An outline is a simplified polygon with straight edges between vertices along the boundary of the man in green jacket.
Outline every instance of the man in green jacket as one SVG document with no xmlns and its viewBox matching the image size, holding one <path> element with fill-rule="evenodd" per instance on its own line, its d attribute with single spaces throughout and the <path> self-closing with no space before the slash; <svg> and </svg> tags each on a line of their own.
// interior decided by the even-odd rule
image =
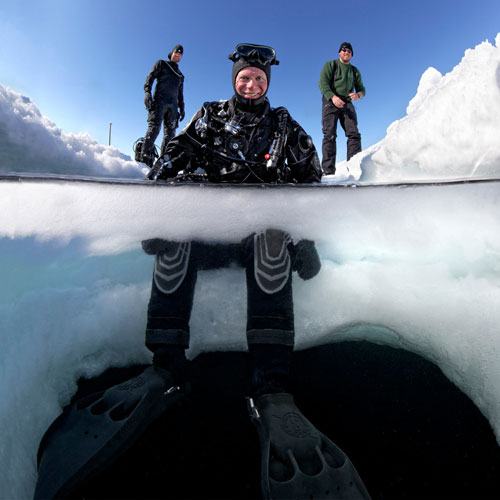
<svg viewBox="0 0 500 500">
<path fill-rule="evenodd" d="M 356 112 L 352 101 L 360 100 L 366 93 L 359 70 L 349 63 L 353 56 L 352 45 L 348 42 L 343 42 L 339 49 L 339 59 L 327 61 L 320 74 L 319 87 L 322 94 L 322 128 L 323 132 L 322 155 L 322 169 L 325 174 L 335 175 L 337 124 L 339 120 L 347 138 L 347 161 L 361 150 L 361 136 L 358 130 Z"/>
</svg>

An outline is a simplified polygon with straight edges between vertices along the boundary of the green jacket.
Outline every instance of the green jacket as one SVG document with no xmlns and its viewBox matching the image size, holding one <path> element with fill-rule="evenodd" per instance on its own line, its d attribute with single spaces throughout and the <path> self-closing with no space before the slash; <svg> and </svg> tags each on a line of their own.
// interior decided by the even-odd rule
<svg viewBox="0 0 500 500">
<path fill-rule="evenodd" d="M 325 99 L 329 100 L 336 95 L 348 101 L 352 100 L 347 95 L 355 90 L 357 92 L 361 92 L 366 96 L 366 91 L 362 81 L 361 75 L 358 69 L 354 66 L 350 64 L 345 64 L 338 60 L 331 60 L 326 62 L 321 72 L 318 85 L 321 92 Z"/>
</svg>

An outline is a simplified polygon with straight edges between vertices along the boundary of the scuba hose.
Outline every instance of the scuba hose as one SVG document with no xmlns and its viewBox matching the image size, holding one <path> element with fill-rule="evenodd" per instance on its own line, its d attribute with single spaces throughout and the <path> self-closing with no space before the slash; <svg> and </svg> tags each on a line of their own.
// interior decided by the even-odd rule
<svg viewBox="0 0 500 500">
<path fill-rule="evenodd" d="M 273 138 L 269 150 L 264 156 L 264 161 L 254 161 L 246 158 L 244 152 L 247 148 L 256 130 L 254 126 L 249 139 L 239 135 L 240 127 L 231 121 L 226 121 L 214 116 L 216 120 L 222 126 L 221 130 L 211 124 L 212 120 L 207 120 L 207 109 L 204 115 L 197 120 L 195 124 L 196 137 L 190 133 L 186 132 L 190 140 L 198 146 L 198 154 L 202 159 L 203 163 L 209 165 L 217 162 L 216 157 L 223 159 L 224 163 L 231 162 L 230 166 L 220 169 L 221 179 L 226 175 L 246 167 L 248 174 L 238 182 L 244 183 L 252 174 L 261 183 L 269 182 L 259 171 L 273 175 L 278 183 L 286 183 L 286 167 L 280 169 L 280 161 L 283 157 L 287 141 L 287 131 L 289 114 L 285 108 L 278 108 L 273 114 L 278 115 L 277 127 L 273 134 Z M 145 178 L 152 180 L 156 180 L 163 177 L 162 173 L 165 168 L 170 168 L 185 153 L 182 153 L 173 159 L 164 157 L 158 159 Z M 220 151 L 207 144 L 207 134 L 208 130 L 216 134 L 220 145 L 222 141 L 219 136 L 222 129 L 229 135 L 225 141 L 225 151 Z M 202 143 L 199 138 L 203 139 Z"/>
</svg>

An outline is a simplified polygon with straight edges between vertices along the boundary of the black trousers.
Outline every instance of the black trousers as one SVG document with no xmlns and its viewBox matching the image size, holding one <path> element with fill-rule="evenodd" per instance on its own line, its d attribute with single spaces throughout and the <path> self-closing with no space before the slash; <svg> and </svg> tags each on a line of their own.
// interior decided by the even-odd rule
<svg viewBox="0 0 500 500">
<path fill-rule="evenodd" d="M 356 112 L 352 102 L 347 102 L 343 108 L 337 108 L 331 101 L 327 101 L 323 96 L 322 101 L 322 129 L 323 133 L 322 152 L 322 169 L 325 174 L 335 174 L 336 152 L 337 124 L 339 120 L 347 138 L 347 161 L 357 153 L 361 151 L 361 136 L 358 130 Z"/>
<path fill-rule="evenodd" d="M 159 134 L 163 122 L 164 135 L 162 140 L 160 156 L 164 154 L 169 141 L 175 136 L 175 132 L 178 124 L 178 117 L 177 104 L 168 100 L 154 100 L 152 108 L 148 113 L 148 128 L 146 132 L 145 139 L 142 150 L 143 157 L 152 155 L 155 141 Z"/>
<path fill-rule="evenodd" d="M 275 287 L 271 292 L 266 288 L 265 281 L 258 269 L 260 256 L 257 239 L 253 235 L 240 244 L 225 245 L 196 242 L 176 244 L 164 255 L 160 254 L 156 255 L 155 268 L 148 311 L 146 333 L 146 346 L 153 351 L 160 345 L 175 345 L 187 348 L 189 344 L 189 325 L 198 270 L 222 268 L 234 264 L 246 268 L 247 306 L 247 342 L 249 346 L 253 344 L 275 344 L 294 347 L 294 319 L 292 285 L 292 275 L 286 244 L 278 241 L 274 248 L 281 246 L 282 251 L 265 249 L 265 255 L 274 252 L 276 259 L 272 256 L 274 269 L 278 267 L 281 260 L 284 264 L 281 273 L 281 283 L 277 288 L 273 282 L 269 288 Z M 281 238 L 284 233 L 277 231 L 271 235 L 274 239 Z M 171 258 L 162 263 L 164 257 Z"/>
</svg>

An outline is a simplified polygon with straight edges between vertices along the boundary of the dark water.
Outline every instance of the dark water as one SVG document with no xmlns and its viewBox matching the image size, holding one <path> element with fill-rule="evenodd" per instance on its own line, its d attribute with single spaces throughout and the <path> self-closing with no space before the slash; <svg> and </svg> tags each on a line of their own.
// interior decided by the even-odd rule
<svg viewBox="0 0 500 500">
<path fill-rule="evenodd" d="M 294 392 L 297 405 L 309 420 L 346 452 L 360 473 L 373 499 L 415 499 L 500 498 L 500 448 L 487 421 L 468 398 L 443 376 L 437 367 L 420 357 L 405 351 L 366 342 L 344 342 L 296 352 L 294 356 Z M 132 448 L 107 469 L 72 494 L 73 498 L 97 499 L 166 498 L 248 499 L 260 497 L 259 474 L 259 453 L 257 435 L 247 415 L 245 397 L 248 393 L 249 364 L 247 353 L 205 353 L 193 361 L 193 389 L 191 401 L 155 422 Z M 80 381 L 79 395 L 111 385 L 140 371 L 140 366 L 124 370 L 110 370 L 97 379 Z"/>
</svg>

